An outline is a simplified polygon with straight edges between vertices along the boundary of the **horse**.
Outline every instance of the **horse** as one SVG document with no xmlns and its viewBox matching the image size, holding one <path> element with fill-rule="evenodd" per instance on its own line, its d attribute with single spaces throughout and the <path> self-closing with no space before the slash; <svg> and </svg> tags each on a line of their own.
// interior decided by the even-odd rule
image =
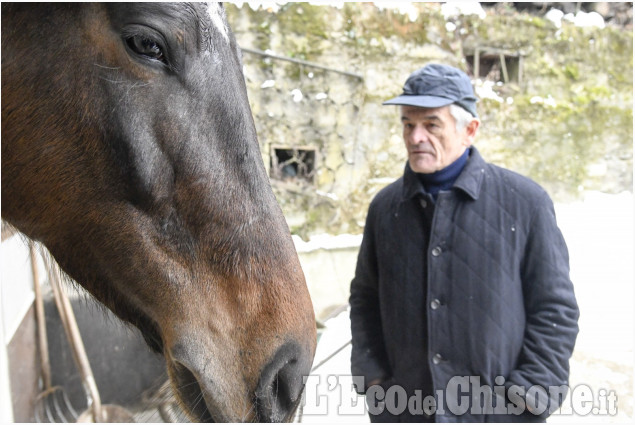
<svg viewBox="0 0 635 425">
<path fill-rule="evenodd" d="M 288 227 L 271 188 L 264 165 L 247 96 L 239 47 L 228 25 L 223 6 L 217 3 L 33 4 L 2 4 L 2 106 L 1 179 L 3 220 L 46 247 L 63 271 L 121 319 L 137 327 L 150 347 L 165 357 L 169 378 L 182 405 L 193 421 L 288 421 L 293 417 L 315 354 L 316 329 L 312 303 Z"/>
</svg>

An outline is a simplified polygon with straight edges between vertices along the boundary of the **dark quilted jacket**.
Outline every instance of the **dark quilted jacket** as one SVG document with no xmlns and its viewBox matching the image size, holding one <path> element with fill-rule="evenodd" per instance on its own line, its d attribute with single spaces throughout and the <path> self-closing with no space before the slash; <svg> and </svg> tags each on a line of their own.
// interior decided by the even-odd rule
<svg viewBox="0 0 635 425">
<path fill-rule="evenodd" d="M 505 386 L 518 385 L 527 389 L 536 384 L 546 387 L 568 384 L 569 361 L 578 331 L 578 309 L 569 275 L 568 250 L 557 226 L 552 202 L 544 190 L 527 178 L 485 162 L 474 147 L 470 159 L 451 190 L 439 194 L 431 224 L 426 227 L 425 215 L 431 201 L 415 174 L 406 166 L 405 175 L 378 193 L 370 206 L 350 298 L 353 341 L 352 374 L 365 376 L 366 382 L 382 377 L 411 391 L 421 387 L 424 392 L 444 390 L 453 376 L 477 376 L 481 384 L 493 386 L 498 375 L 505 379 Z M 455 415 L 446 409 L 435 416 L 438 422 L 471 421 L 525 421 L 545 418 L 548 412 L 536 417 L 525 411 L 519 416 Z"/>
</svg>

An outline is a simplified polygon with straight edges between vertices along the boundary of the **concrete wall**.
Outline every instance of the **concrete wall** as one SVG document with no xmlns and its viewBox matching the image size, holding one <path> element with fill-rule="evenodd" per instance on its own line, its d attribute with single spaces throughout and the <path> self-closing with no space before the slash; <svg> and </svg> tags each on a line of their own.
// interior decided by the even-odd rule
<svg viewBox="0 0 635 425">
<path fill-rule="evenodd" d="M 18 235 L 12 235 L 3 228 L 3 240 L 0 246 L 1 275 L 0 286 L 0 336 L 2 336 L 0 347 L 0 421 L 26 420 L 20 416 L 20 412 L 32 409 L 33 401 L 13 398 L 11 392 L 33 394 L 37 387 L 37 379 L 32 375 L 38 371 L 33 370 L 33 365 L 36 343 L 35 335 L 33 331 L 33 281 L 28 247 Z M 18 367 L 15 362 L 20 355 L 17 345 L 32 347 L 26 352 L 27 360 Z M 20 372 L 29 369 L 34 372 L 21 376 Z M 14 407 L 13 400 L 18 403 L 18 412 Z"/>
<path fill-rule="evenodd" d="M 430 62 L 442 62 L 459 67 L 471 75 L 479 100 L 478 109 L 482 122 L 476 144 L 486 159 L 530 177 L 545 187 L 557 201 L 576 199 L 587 189 L 618 193 L 632 188 L 632 4 L 619 3 L 630 14 L 631 24 L 589 28 L 564 20 L 558 23 L 546 18 L 546 10 L 529 13 L 516 10 L 510 2 L 482 7 L 470 2 L 470 11 L 461 11 L 457 4 L 388 2 L 374 3 L 345 2 L 336 7 L 297 3 L 277 5 L 270 1 L 263 7 L 226 5 L 229 20 L 240 47 L 270 52 L 277 57 L 268 57 L 244 51 L 243 60 L 248 92 L 266 166 L 271 164 L 272 146 L 312 147 L 317 158 L 314 181 L 272 179 L 274 190 L 293 232 L 305 239 L 320 233 L 360 233 L 369 201 L 382 186 L 402 174 L 406 156 L 401 137 L 401 124 L 397 108 L 381 106 L 382 102 L 400 93 L 404 80 L 414 70 Z M 477 77 L 474 61 L 476 48 L 482 58 L 496 51 L 508 56 L 511 79 L 503 83 L 500 70 L 485 72 L 486 64 L 480 64 Z M 279 55 L 297 62 L 281 60 Z"/>
<path fill-rule="evenodd" d="M 29 249 L 21 237 L 16 234 L 2 241 L 0 248 L 0 252 L 2 265 L 0 289 L 2 293 L 2 303 L 0 310 L 2 317 L 5 345 L 13 337 L 27 311 L 31 306 L 34 300 L 33 283 L 29 253 Z"/>
<path fill-rule="evenodd" d="M 354 275 L 361 235 L 345 235 L 335 236 L 325 235 L 314 236 L 308 243 L 295 236 L 294 240 L 305 276 L 317 318 L 322 320 L 339 307 L 348 304 L 350 283 Z"/>
<path fill-rule="evenodd" d="M 10 392 L 9 369 L 5 339 L 4 334 L 4 319 L 2 314 L 0 314 L 0 342 L 2 342 L 0 345 L 0 422 L 4 423 L 13 422 L 13 412 L 11 400 L 9 396 Z M 0 290 L 0 305 L 2 302 L 2 293 Z"/>
</svg>

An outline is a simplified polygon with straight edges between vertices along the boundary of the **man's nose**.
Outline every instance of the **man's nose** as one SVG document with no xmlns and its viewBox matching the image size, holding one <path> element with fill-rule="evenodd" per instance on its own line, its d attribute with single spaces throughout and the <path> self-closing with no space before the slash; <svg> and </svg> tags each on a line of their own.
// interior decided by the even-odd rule
<svg viewBox="0 0 635 425">
<path fill-rule="evenodd" d="M 416 145 L 427 142 L 429 139 L 429 134 L 423 126 L 415 126 L 412 130 L 410 135 L 409 142 L 412 144 Z"/>
</svg>

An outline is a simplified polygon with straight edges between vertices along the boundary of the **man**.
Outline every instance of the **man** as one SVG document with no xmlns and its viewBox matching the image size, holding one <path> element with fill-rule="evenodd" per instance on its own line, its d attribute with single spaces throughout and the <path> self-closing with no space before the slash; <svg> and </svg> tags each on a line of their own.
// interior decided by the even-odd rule
<svg viewBox="0 0 635 425">
<path fill-rule="evenodd" d="M 371 421 L 457 422 L 468 421 L 541 422 L 561 404 L 567 389 L 570 359 L 577 334 L 579 313 L 569 275 L 568 250 L 556 223 L 552 201 L 544 190 L 529 179 L 484 161 L 473 144 L 479 126 L 474 93 L 468 76 L 454 67 L 432 64 L 413 72 L 404 85 L 403 94 L 383 104 L 400 106 L 403 135 L 408 156 L 403 176 L 377 194 L 370 206 L 350 297 L 353 344 L 352 373 L 365 381 L 356 388 L 366 394 Z"/>
</svg>

